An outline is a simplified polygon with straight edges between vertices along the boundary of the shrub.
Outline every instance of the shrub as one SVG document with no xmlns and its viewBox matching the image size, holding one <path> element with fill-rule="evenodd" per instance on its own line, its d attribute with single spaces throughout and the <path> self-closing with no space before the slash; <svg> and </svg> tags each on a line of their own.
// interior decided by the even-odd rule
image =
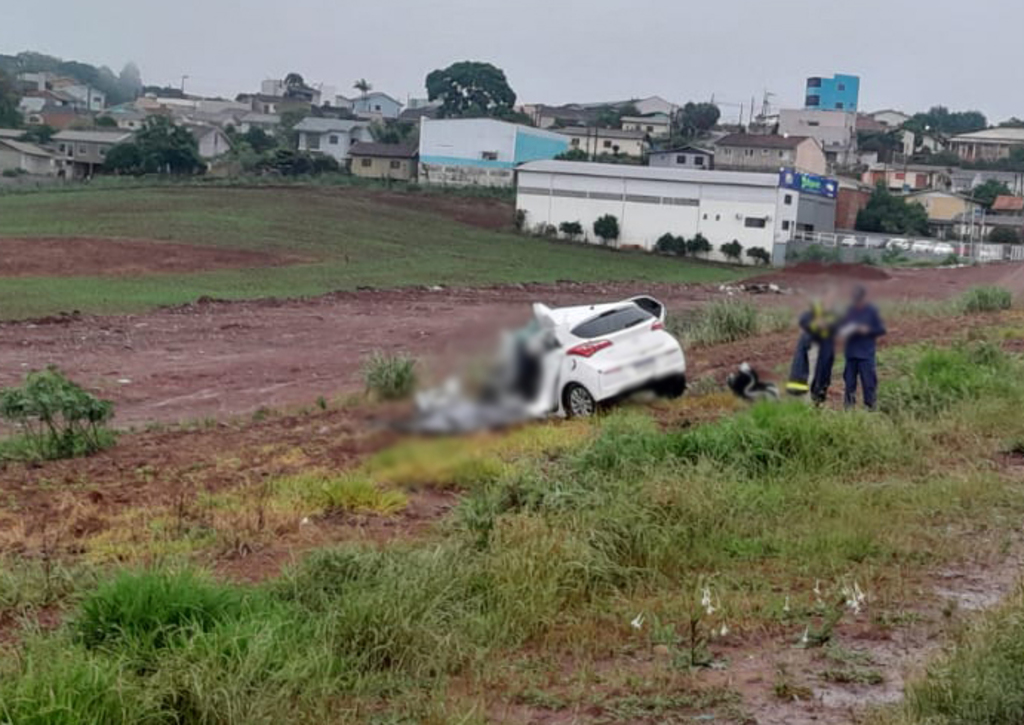
<svg viewBox="0 0 1024 725">
<path fill-rule="evenodd" d="M 669 233 L 664 233 L 657 241 L 655 245 L 655 251 L 661 254 L 665 254 L 681 256 L 685 255 L 687 242 L 682 236 L 676 236 Z"/>
<path fill-rule="evenodd" d="M 67 378 L 54 366 L 45 370 L 30 372 L 22 386 L 3 389 L 0 393 L 0 416 L 20 426 L 24 434 L 22 440 L 27 457 L 47 459 L 64 458 L 92 454 L 112 444 L 114 437 L 106 425 L 113 416 L 112 402 L 98 399 Z"/>
<path fill-rule="evenodd" d="M 841 254 L 839 247 L 828 247 L 818 244 L 814 244 L 807 247 L 803 251 L 795 250 L 787 253 L 787 258 L 796 261 L 803 261 L 829 263 L 840 262 Z"/>
<path fill-rule="evenodd" d="M 584 232 L 582 225 L 579 221 L 575 221 L 571 222 L 562 222 L 559 226 L 559 231 L 571 240 L 575 240 L 582 236 Z"/>
<path fill-rule="evenodd" d="M 389 355 L 380 351 L 375 351 L 364 365 L 363 373 L 367 392 L 371 393 L 384 400 L 395 400 L 408 397 L 414 390 L 416 382 L 415 368 L 416 360 L 409 356 L 402 354 Z"/>
<path fill-rule="evenodd" d="M 618 239 L 620 235 L 619 223 L 617 217 L 611 214 L 607 214 L 600 217 L 594 222 L 593 227 L 594 232 L 597 237 L 601 238 L 605 245 Z"/>
<path fill-rule="evenodd" d="M 746 255 L 757 263 L 760 263 L 766 266 L 770 264 L 771 260 L 771 256 L 769 252 L 763 248 L 759 247 L 753 247 L 746 250 Z"/>
<path fill-rule="evenodd" d="M 741 258 L 743 247 L 736 239 L 731 242 L 722 244 L 719 248 L 722 253 L 727 259 L 731 259 L 738 262 Z"/>
<path fill-rule="evenodd" d="M 526 225 L 527 215 L 527 211 L 518 208 L 515 212 L 513 219 L 514 228 L 518 231 L 522 231 Z"/>
<path fill-rule="evenodd" d="M 698 233 L 691 239 L 686 242 L 686 252 L 692 256 L 706 254 L 712 251 L 712 245 L 702 234 Z"/>
<path fill-rule="evenodd" d="M 959 303 L 963 312 L 968 314 L 999 311 L 1009 309 L 1012 303 L 1012 295 L 1007 289 L 996 286 L 978 286 L 968 289 L 960 298 Z"/>
<path fill-rule="evenodd" d="M 1016 244 L 1020 242 L 1020 236 L 1017 229 L 1012 227 L 995 227 L 989 234 L 988 241 L 992 243 L 1009 244 Z"/>
<path fill-rule="evenodd" d="M 757 309 L 752 303 L 727 300 L 712 302 L 705 306 L 693 326 L 686 332 L 685 336 L 689 342 L 708 345 L 735 341 L 756 335 L 759 330 Z"/>
<path fill-rule="evenodd" d="M 3 170 L 0 174 L 1 175 L 6 178 L 13 178 L 27 174 L 26 170 L 19 168 L 9 168 Z"/>
</svg>

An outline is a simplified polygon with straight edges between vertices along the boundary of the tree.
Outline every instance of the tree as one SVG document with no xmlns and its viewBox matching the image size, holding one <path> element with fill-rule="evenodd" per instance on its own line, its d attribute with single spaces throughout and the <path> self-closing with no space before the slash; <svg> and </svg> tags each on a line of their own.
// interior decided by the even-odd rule
<svg viewBox="0 0 1024 725">
<path fill-rule="evenodd" d="M 240 134 L 238 138 L 248 144 L 251 149 L 257 153 L 261 154 L 270 150 L 277 145 L 276 140 L 262 129 L 252 125 L 244 134 Z"/>
<path fill-rule="evenodd" d="M 425 77 L 429 101 L 441 100 L 441 105 L 438 110 L 438 117 L 501 117 L 511 113 L 516 100 L 516 95 L 509 85 L 504 72 L 491 64 L 482 62 L 465 61 L 455 63 L 446 68 L 433 71 Z"/>
<path fill-rule="evenodd" d="M 891 234 L 904 234 L 928 236 L 928 220 L 927 211 L 919 204 L 891 194 L 883 184 L 879 184 L 873 192 L 866 206 L 858 212 L 855 228 L 860 231 L 879 232 Z"/>
<path fill-rule="evenodd" d="M 987 128 L 987 119 L 980 111 L 950 112 L 948 108 L 941 106 L 933 106 L 929 111 L 916 114 L 903 126 L 916 134 L 920 134 L 928 130 L 946 135 L 956 135 L 981 130 Z"/>
<path fill-rule="evenodd" d="M 972 189 L 972 195 L 975 200 L 987 208 L 991 208 L 997 196 L 1012 195 L 1010 188 L 1004 183 L 994 179 L 990 179 Z"/>
<path fill-rule="evenodd" d="M 712 251 L 712 244 L 702 234 L 697 233 L 694 237 L 686 242 L 686 251 L 690 256 L 705 255 Z"/>
<path fill-rule="evenodd" d="M 895 153 L 903 151 L 903 131 L 898 129 L 880 132 L 876 131 L 857 131 L 857 145 L 859 150 L 863 152 L 876 152 L 880 161 L 891 162 Z"/>
<path fill-rule="evenodd" d="M 395 119 L 386 119 L 382 121 L 375 121 L 369 127 L 375 142 L 387 144 L 407 144 L 412 145 L 418 138 L 419 128 L 417 124 L 406 121 L 402 121 Z"/>
<path fill-rule="evenodd" d="M 359 91 L 364 96 L 368 94 L 373 87 L 365 78 L 361 78 L 353 84 L 353 88 Z"/>
<path fill-rule="evenodd" d="M 14 84 L 10 77 L 2 71 L 0 71 L 0 127 L 17 128 L 21 126 L 22 118 L 18 108 L 19 98 L 15 90 Z"/>
<path fill-rule="evenodd" d="M 759 247 L 753 247 L 746 250 L 746 256 L 752 259 L 755 263 L 760 263 L 767 267 L 771 261 L 771 256 L 769 252 L 763 248 Z"/>
<path fill-rule="evenodd" d="M 1014 116 L 1009 119 L 999 123 L 999 127 L 1008 128 L 1024 128 L 1024 121 Z"/>
<path fill-rule="evenodd" d="M 611 214 L 605 214 L 597 219 L 593 224 L 593 230 L 596 236 L 602 239 L 603 243 L 607 244 L 618 239 L 620 234 L 620 230 L 617 217 Z"/>
<path fill-rule="evenodd" d="M 31 143 L 40 144 L 48 144 L 57 130 L 46 124 L 34 125 L 27 128 L 20 138 L 20 140 Z"/>
<path fill-rule="evenodd" d="M 741 260 L 743 249 L 743 245 L 736 240 L 731 242 L 721 244 L 719 249 L 726 258 L 731 259 L 737 262 Z"/>
<path fill-rule="evenodd" d="M 133 99 L 136 98 L 142 94 L 143 84 L 140 70 L 134 62 L 129 61 L 122 69 L 119 75 L 118 79 L 121 92 Z"/>
<path fill-rule="evenodd" d="M 1017 229 L 1013 227 L 996 227 L 988 234 L 988 241 L 992 243 L 1007 244 L 1016 244 L 1020 242 L 1020 235 Z"/>
<path fill-rule="evenodd" d="M 720 110 L 715 104 L 704 102 L 697 103 L 688 102 L 676 112 L 673 122 L 673 134 L 679 138 L 691 139 L 709 131 L 717 124 L 720 117 Z"/>
<path fill-rule="evenodd" d="M 283 78 L 283 83 L 285 90 L 285 96 L 290 91 L 302 89 L 306 87 L 305 81 L 302 75 L 296 72 L 290 72 Z"/>
<path fill-rule="evenodd" d="M 120 144 L 109 151 L 103 163 L 106 169 L 119 173 L 164 173 L 190 175 L 205 169 L 205 164 L 199 155 L 197 141 L 188 129 L 175 125 L 165 116 L 155 115 L 148 118 L 131 142 Z"/>
<path fill-rule="evenodd" d="M 587 152 L 579 148 L 572 148 L 555 156 L 555 160 L 578 161 L 588 161 L 589 159 Z"/>
<path fill-rule="evenodd" d="M 96 127 L 101 128 L 117 128 L 117 121 L 110 116 L 100 116 L 96 118 L 95 123 Z"/>
<path fill-rule="evenodd" d="M 583 235 L 584 231 L 582 225 L 579 221 L 575 221 L 571 222 L 562 222 L 559 226 L 559 231 L 570 239 L 574 241 Z"/>
<path fill-rule="evenodd" d="M 664 233 L 657 241 L 655 245 L 655 251 L 662 254 L 684 256 L 686 252 L 687 243 L 684 237 L 680 236 L 676 236 L 670 233 Z"/>
</svg>

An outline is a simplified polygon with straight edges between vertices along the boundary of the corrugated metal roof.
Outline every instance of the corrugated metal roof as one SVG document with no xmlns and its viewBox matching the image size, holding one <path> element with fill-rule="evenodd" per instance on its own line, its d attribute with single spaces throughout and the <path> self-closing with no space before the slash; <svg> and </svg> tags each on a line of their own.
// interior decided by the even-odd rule
<svg viewBox="0 0 1024 725">
<path fill-rule="evenodd" d="M 992 205 L 991 210 L 996 211 L 1017 212 L 1024 211 L 1024 197 L 1001 195 L 996 197 Z"/>
<path fill-rule="evenodd" d="M 998 127 L 954 136 L 950 141 L 1000 142 L 1024 143 L 1024 128 Z"/>
<path fill-rule="evenodd" d="M 293 130 L 302 132 L 325 133 L 334 131 L 341 132 L 347 132 L 356 127 L 364 127 L 368 125 L 366 121 L 359 121 L 328 118 L 307 117 L 295 125 Z"/>
<path fill-rule="evenodd" d="M 417 155 L 418 151 L 416 147 L 400 144 L 390 144 L 370 142 L 359 142 L 350 147 L 349 156 L 357 156 L 391 158 L 411 158 Z"/>
<path fill-rule="evenodd" d="M 52 153 L 32 143 L 22 142 L 9 139 L 0 139 L 0 145 L 6 146 L 26 155 L 50 158 L 54 157 Z"/>
<path fill-rule="evenodd" d="M 755 134 L 731 134 L 716 141 L 715 146 L 742 147 L 776 149 L 794 149 L 809 137 L 802 136 L 763 135 Z"/>
<path fill-rule="evenodd" d="M 59 141 L 63 141 L 93 143 L 106 143 L 115 144 L 123 142 L 132 136 L 132 132 L 120 131 L 69 130 L 65 130 L 59 132 L 53 136 L 53 140 Z"/>
<path fill-rule="evenodd" d="M 536 172 L 599 177 L 711 184 L 724 184 L 765 187 L 777 187 L 779 182 L 778 174 L 766 173 L 679 169 L 670 167 L 633 166 L 624 164 L 608 164 L 551 160 L 543 160 L 524 163 L 516 168 L 521 172 Z"/>
</svg>

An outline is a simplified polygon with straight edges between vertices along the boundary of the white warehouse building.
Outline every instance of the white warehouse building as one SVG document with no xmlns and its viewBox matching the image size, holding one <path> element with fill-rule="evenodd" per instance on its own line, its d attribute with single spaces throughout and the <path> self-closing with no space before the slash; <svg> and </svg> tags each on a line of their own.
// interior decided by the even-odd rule
<svg viewBox="0 0 1024 725">
<path fill-rule="evenodd" d="M 783 169 L 779 174 L 696 170 L 547 160 L 527 163 L 517 168 L 517 211 L 525 213 L 524 228 L 579 221 L 592 241 L 594 220 L 609 213 L 617 217 L 620 228 L 619 246 L 636 246 L 650 251 L 665 232 L 689 238 L 699 233 L 709 240 L 717 252 L 719 245 L 737 240 L 747 249 L 759 246 L 772 254 L 777 263 L 785 256 L 785 243 L 795 231 L 834 232 L 836 181 Z"/>
</svg>

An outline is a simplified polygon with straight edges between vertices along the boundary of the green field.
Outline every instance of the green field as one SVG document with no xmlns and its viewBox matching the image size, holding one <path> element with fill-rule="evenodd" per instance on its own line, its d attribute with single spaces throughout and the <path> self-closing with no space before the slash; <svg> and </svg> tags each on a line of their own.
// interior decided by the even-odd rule
<svg viewBox="0 0 1024 725">
<path fill-rule="evenodd" d="M 439 215 L 374 201 L 371 194 L 320 189 L 161 189 L 60 191 L 0 197 L 0 237 L 104 236 L 190 243 L 296 255 L 316 261 L 296 265 L 182 274 L 156 274 L 130 278 L 97 277 L 5 279 L 0 286 L 0 318 L 21 318 L 72 310 L 103 313 L 135 311 L 158 305 L 184 303 L 204 295 L 228 299 L 307 296 L 365 285 L 384 287 L 431 284 L 458 285 L 523 282 L 644 280 L 666 282 L 721 282 L 742 276 L 739 269 L 551 242 L 472 227 Z"/>
</svg>

